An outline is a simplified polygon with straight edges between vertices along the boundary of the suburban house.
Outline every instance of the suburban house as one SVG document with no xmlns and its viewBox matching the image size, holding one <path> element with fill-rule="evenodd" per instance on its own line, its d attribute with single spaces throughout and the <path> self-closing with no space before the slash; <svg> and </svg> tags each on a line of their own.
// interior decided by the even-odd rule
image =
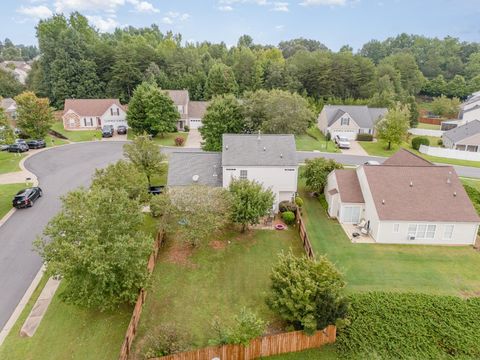
<svg viewBox="0 0 480 360">
<path fill-rule="evenodd" d="M 463 120 L 463 124 L 464 123 L 474 120 L 480 120 L 480 92 L 475 92 L 468 97 L 460 106 L 459 119 Z"/>
<path fill-rule="evenodd" d="M 16 102 L 14 99 L 10 98 L 2 98 L 0 102 L 0 107 L 3 108 L 5 114 L 7 118 L 10 122 L 12 126 L 16 127 L 16 115 L 17 107 Z"/>
<path fill-rule="evenodd" d="M 202 120 L 209 102 L 203 101 L 190 101 L 189 94 L 188 90 L 166 90 L 167 93 L 172 100 L 175 104 L 179 113 L 180 113 L 180 118 L 177 125 L 178 130 L 184 130 L 186 125 L 191 129 L 196 129 L 202 126 Z"/>
<path fill-rule="evenodd" d="M 367 106 L 347 105 L 325 105 L 322 110 L 317 120 L 317 127 L 325 134 L 330 133 L 332 137 L 339 136 L 345 137 L 351 140 L 355 140 L 358 134 L 365 133 L 374 135 L 375 127 L 376 122 L 387 114 L 387 108 L 371 108 Z"/>
<path fill-rule="evenodd" d="M 167 186 L 209 185 L 227 188 L 233 178 L 254 180 L 262 184 L 266 188 L 270 188 L 275 196 L 274 211 L 278 211 L 278 205 L 280 201 L 293 199 L 297 190 L 298 164 L 296 154 L 295 140 L 293 135 L 280 135 L 224 134 L 222 152 L 176 152 L 171 154 L 169 160 L 169 168 Z"/>
<path fill-rule="evenodd" d="M 6 61 L 0 62 L 0 69 L 12 73 L 17 80 L 22 84 L 25 84 L 28 74 L 31 70 L 32 61 L 27 62 L 23 61 L 10 61 Z"/>
<path fill-rule="evenodd" d="M 126 115 L 126 111 L 118 99 L 66 99 L 65 101 L 62 119 L 65 130 L 89 130 L 101 128 L 105 125 L 111 125 L 116 129 L 119 125 L 127 126 Z"/>
<path fill-rule="evenodd" d="M 335 170 L 329 174 L 325 194 L 328 205 L 328 215 L 338 219 L 345 229 L 356 229 L 358 236 L 370 236 L 376 243 L 451 245 L 474 245 L 476 238 L 480 219 L 452 166 L 437 166 L 406 150 L 402 149 L 380 165 L 363 165 L 353 169 Z"/>
<path fill-rule="evenodd" d="M 472 120 L 462 125 L 447 131 L 443 133 L 442 138 L 443 143 L 444 147 L 452 149 L 465 151 L 476 152 L 480 152 L 480 120 Z"/>
</svg>

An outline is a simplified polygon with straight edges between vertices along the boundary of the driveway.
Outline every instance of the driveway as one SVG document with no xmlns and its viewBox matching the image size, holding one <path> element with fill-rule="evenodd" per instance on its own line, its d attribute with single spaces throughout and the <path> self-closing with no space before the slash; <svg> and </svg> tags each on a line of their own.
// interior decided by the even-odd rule
<svg viewBox="0 0 480 360">
<path fill-rule="evenodd" d="M 36 174 L 45 195 L 35 203 L 34 207 L 16 211 L 0 228 L 0 329 L 2 329 L 42 265 L 40 256 L 32 250 L 32 243 L 37 236 L 41 234 L 46 224 L 60 209 L 60 197 L 69 191 L 80 186 L 89 186 L 94 169 L 103 167 L 122 158 L 122 142 L 113 141 L 99 142 L 73 144 L 60 147 L 41 152 L 27 159 L 25 163 L 26 168 Z"/>
<path fill-rule="evenodd" d="M 368 154 L 358 142 L 353 140 L 350 140 L 350 149 L 340 149 L 343 154 L 355 155 L 360 156 L 368 156 Z"/>
<path fill-rule="evenodd" d="M 187 140 L 184 147 L 187 148 L 201 148 L 202 137 L 198 129 L 191 129 L 188 135 Z"/>
</svg>

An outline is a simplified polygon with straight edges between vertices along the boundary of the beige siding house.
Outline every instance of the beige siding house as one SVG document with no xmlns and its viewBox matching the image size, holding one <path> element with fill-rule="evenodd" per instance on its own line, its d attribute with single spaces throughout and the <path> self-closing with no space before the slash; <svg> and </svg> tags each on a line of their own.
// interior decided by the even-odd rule
<svg viewBox="0 0 480 360">
<path fill-rule="evenodd" d="M 359 224 L 358 231 L 370 235 L 377 243 L 406 244 L 452 245 L 474 245 L 480 222 L 480 219 L 452 166 L 437 166 L 406 150 L 401 150 L 380 165 L 363 165 L 351 170 L 336 170 L 329 174 L 325 194 L 328 205 L 328 212 L 330 216 L 338 219 L 341 224 Z"/>
<path fill-rule="evenodd" d="M 116 129 L 119 125 L 127 126 L 126 115 L 125 109 L 118 99 L 65 99 L 64 109 L 62 117 L 63 125 L 66 130 L 90 130 L 102 128 L 105 125 L 112 125 Z"/>
<path fill-rule="evenodd" d="M 197 129 L 202 126 L 202 120 L 209 102 L 203 101 L 190 101 L 189 94 L 188 90 L 165 90 L 169 96 L 175 104 L 179 113 L 180 113 L 180 118 L 177 124 L 178 130 L 184 130 L 186 125 L 191 129 Z"/>
</svg>

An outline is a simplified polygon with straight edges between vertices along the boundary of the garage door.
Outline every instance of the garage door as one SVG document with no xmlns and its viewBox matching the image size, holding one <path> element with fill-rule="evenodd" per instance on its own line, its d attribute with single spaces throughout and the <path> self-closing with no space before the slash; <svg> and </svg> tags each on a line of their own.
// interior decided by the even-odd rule
<svg viewBox="0 0 480 360">
<path fill-rule="evenodd" d="M 332 139 L 336 136 L 345 137 L 350 140 L 356 140 L 357 132 L 353 130 L 336 130 L 332 132 Z"/>
<path fill-rule="evenodd" d="M 361 207 L 357 206 L 342 206 L 341 211 L 341 222 L 346 223 L 350 223 L 355 224 L 359 223 L 360 219 Z"/>
<path fill-rule="evenodd" d="M 197 129 L 202 126 L 202 120 L 200 119 L 190 119 L 190 128 L 193 129 Z"/>
</svg>

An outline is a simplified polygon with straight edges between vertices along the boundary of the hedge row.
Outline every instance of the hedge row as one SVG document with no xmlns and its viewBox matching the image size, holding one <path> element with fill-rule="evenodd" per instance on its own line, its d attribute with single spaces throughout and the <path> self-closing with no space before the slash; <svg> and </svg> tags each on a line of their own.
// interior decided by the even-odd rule
<svg viewBox="0 0 480 360">
<path fill-rule="evenodd" d="M 354 359 L 449 359 L 455 358 L 462 359 L 480 359 L 480 298 L 463 299 L 451 296 L 441 296 L 421 294 L 409 294 L 373 292 L 362 294 L 351 295 L 351 308 L 348 319 L 351 323 L 339 332 L 337 347 L 342 357 Z"/>
</svg>

